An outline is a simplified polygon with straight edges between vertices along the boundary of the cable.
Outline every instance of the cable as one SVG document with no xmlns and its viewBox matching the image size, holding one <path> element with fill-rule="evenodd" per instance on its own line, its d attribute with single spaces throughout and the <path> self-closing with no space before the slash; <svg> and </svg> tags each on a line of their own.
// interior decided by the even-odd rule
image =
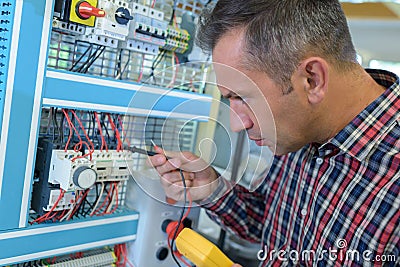
<svg viewBox="0 0 400 267">
<path fill-rule="evenodd" d="M 90 50 L 90 54 L 87 58 L 85 62 L 77 69 L 76 68 L 75 72 L 82 72 L 82 71 L 85 67 L 93 58 L 99 50 L 100 50 L 101 46 L 97 46 L 96 50 L 92 53 L 93 48 L 91 49 Z"/>
<path fill-rule="evenodd" d="M 142 62 L 139 75 L 137 81 L 137 82 L 141 82 L 143 76 L 144 68 L 145 58 L 145 54 L 143 54 L 142 57 Z"/>
<path fill-rule="evenodd" d="M 122 76 L 123 74 L 126 70 L 130 63 L 131 53 L 130 49 L 128 52 L 129 54 L 128 53 L 128 58 L 126 63 L 123 69 L 121 71 L 121 68 L 118 74 L 115 78 L 116 79 L 122 80 Z"/>
<path fill-rule="evenodd" d="M 68 110 L 62 109 L 62 111 L 64 115 L 67 120 L 69 128 L 69 136 L 65 146 L 64 151 L 67 152 L 69 144 L 71 140 L 73 133 L 73 132 L 70 122 L 71 124 L 71 122 L 68 115 Z"/>
<path fill-rule="evenodd" d="M 111 209 L 112 203 L 113 201 L 114 203 L 114 195 L 115 197 L 115 204 L 114 208 L 110 211 L 106 212 L 109 214 L 113 214 L 117 209 L 119 204 L 118 200 L 119 202 L 118 196 L 119 198 L 118 182 L 115 182 L 114 185 L 114 192 L 113 197 L 110 207 Z"/>
<path fill-rule="evenodd" d="M 89 142 L 82 141 L 82 140 L 78 132 L 77 133 L 79 140 L 80 140 L 74 147 L 75 152 L 81 151 L 82 145 L 86 145 L 89 151 L 87 154 L 81 156 L 77 156 L 75 157 L 71 160 L 72 162 L 76 160 L 78 158 L 84 158 L 87 156 L 91 157 L 90 158 L 90 162 L 92 159 L 92 155 L 94 151 L 94 145 L 93 143 L 88 136 L 88 135 L 82 123 L 79 118 L 73 110 L 71 110 L 71 112 L 77 121 L 85 136 L 85 137 L 88 141 Z"/>
<path fill-rule="evenodd" d="M 112 119 L 110 114 L 107 114 L 108 119 L 111 125 L 112 129 L 114 132 L 117 139 L 117 150 L 118 152 L 122 150 L 123 150 L 123 145 L 118 128 L 116 127 L 114 122 L 113 119 Z"/>
<path fill-rule="evenodd" d="M 100 51 L 88 64 L 82 71 L 82 73 L 87 73 L 88 70 L 92 65 L 100 56 L 105 50 L 106 48 L 106 46 L 102 46 L 101 50 Z M 96 52 L 98 51 L 97 49 Z"/>
<path fill-rule="evenodd" d="M 159 63 L 161 62 L 165 55 L 167 51 L 168 50 L 162 50 L 162 52 L 158 54 L 155 58 L 152 63 L 151 70 L 150 74 L 148 79 L 152 78 L 154 81 L 155 86 L 157 84 L 156 79 L 154 75 L 154 72 Z"/>
<path fill-rule="evenodd" d="M 59 202 L 63 197 L 65 192 L 64 190 L 60 189 L 60 193 L 57 199 L 50 210 L 45 214 L 39 217 L 30 223 L 31 224 L 36 223 L 34 222 L 40 223 L 47 220 L 49 215 L 52 213 L 57 206 Z"/>
<path fill-rule="evenodd" d="M 73 71 L 73 70 L 77 65 L 89 51 L 90 50 L 93 48 L 93 44 L 90 44 L 90 45 L 86 50 L 79 58 L 72 66 L 69 70 L 69 71 Z"/>
<path fill-rule="evenodd" d="M 49 131 L 51 121 L 52 123 L 52 141 L 54 144 L 55 140 L 55 133 L 56 129 L 54 117 L 53 115 L 54 111 L 54 107 L 51 107 L 49 111 L 47 127 L 46 128 L 46 133 L 50 132 Z"/>
<path fill-rule="evenodd" d="M 177 0 L 174 0 L 172 13 L 171 16 L 169 23 L 169 25 L 173 25 L 173 21 L 174 19 L 177 6 Z"/>
<path fill-rule="evenodd" d="M 75 215 L 86 198 L 88 194 L 91 189 L 90 188 L 85 190 L 85 193 L 81 194 L 81 191 L 80 193 L 80 197 L 78 199 L 79 203 L 75 206 L 72 212 L 68 218 L 66 219 L 69 220 Z"/>
<path fill-rule="evenodd" d="M 151 3 L 151 8 L 154 8 L 156 3 L 156 0 L 153 0 L 152 5 Z"/>
<path fill-rule="evenodd" d="M 104 191 L 105 185 L 103 182 L 101 182 L 102 186 L 100 192 L 100 193 L 93 208 L 91 214 L 90 212 L 90 216 L 93 216 L 95 213 L 97 207 L 100 201 L 101 197 L 102 196 Z"/>
<path fill-rule="evenodd" d="M 105 148 L 108 153 L 108 147 L 106 142 L 105 141 L 104 134 L 103 136 L 102 128 L 97 112 L 94 112 L 94 115 L 97 122 L 98 128 L 98 130 L 100 134 L 102 143 L 101 146 L 100 150 L 103 151 L 103 147 L 105 147 Z"/>
<path fill-rule="evenodd" d="M 186 205 L 187 199 L 186 200 L 187 193 L 187 189 L 185 179 L 183 173 L 181 169 L 179 169 L 179 173 L 180 173 L 184 189 L 184 203 L 180 217 L 172 239 L 170 245 L 171 253 L 174 260 L 179 267 L 182 267 L 176 258 L 174 251 L 174 246 L 175 240 L 177 236 L 179 228 L 182 223 L 185 212 Z"/>
<path fill-rule="evenodd" d="M 126 140 L 128 147 L 132 147 L 131 146 L 129 139 L 127 139 L 127 136 L 123 126 L 123 123 L 121 119 L 120 115 L 118 115 L 118 120 L 121 127 L 122 134 L 123 136 L 122 138 L 122 142 L 125 142 Z"/>
<path fill-rule="evenodd" d="M 64 126 L 65 116 L 63 112 L 61 112 L 61 117 L 60 121 L 61 123 L 59 129 L 58 137 L 57 142 L 59 142 L 60 145 L 64 144 Z"/>
<path fill-rule="evenodd" d="M 94 116 L 92 116 L 92 112 L 90 111 L 87 112 L 88 120 L 88 127 L 87 131 L 89 137 L 91 134 L 91 136 L 90 140 L 94 140 L 94 133 L 95 123 Z M 92 125 L 93 123 L 93 127 L 92 129 Z"/>
</svg>

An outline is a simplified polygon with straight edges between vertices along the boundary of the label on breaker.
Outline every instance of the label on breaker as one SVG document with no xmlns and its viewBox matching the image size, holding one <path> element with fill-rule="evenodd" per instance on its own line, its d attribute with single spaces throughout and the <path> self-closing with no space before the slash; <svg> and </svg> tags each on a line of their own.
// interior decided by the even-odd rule
<svg viewBox="0 0 400 267">
<path fill-rule="evenodd" d="M 15 6 L 15 0 L 11 0 L 7 1 L 3 0 L 0 0 L 0 131 L 1 131 L 3 116 L 5 100 L 6 87 L 7 83 L 8 69 L 10 57 L 10 53 L 11 41 L 13 25 Z"/>
</svg>

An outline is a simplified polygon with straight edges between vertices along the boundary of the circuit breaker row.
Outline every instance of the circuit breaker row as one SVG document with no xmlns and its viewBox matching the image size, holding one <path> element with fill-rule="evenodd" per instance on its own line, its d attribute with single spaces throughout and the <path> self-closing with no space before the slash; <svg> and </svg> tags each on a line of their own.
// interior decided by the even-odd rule
<svg viewBox="0 0 400 267">
<path fill-rule="evenodd" d="M 115 48 L 125 49 L 142 53 L 155 55 L 159 53 L 159 48 L 179 53 L 183 53 L 188 49 L 190 36 L 186 30 L 171 26 L 164 19 L 164 13 L 155 9 L 136 3 L 131 3 L 121 0 L 57 0 L 55 6 L 53 22 L 53 29 L 56 29 L 78 35 L 80 40 L 99 45 Z"/>
<path fill-rule="evenodd" d="M 129 152 L 113 150 L 105 151 L 96 150 L 92 152 L 92 160 L 86 157 L 82 157 L 82 152 L 77 152 L 73 150 L 53 150 L 51 160 L 49 177 L 48 182 L 54 184 L 59 184 L 61 189 L 66 191 L 87 189 L 94 185 L 97 182 L 123 181 L 128 179 L 130 174 L 129 167 L 127 166 L 134 166 L 133 154 Z"/>
</svg>

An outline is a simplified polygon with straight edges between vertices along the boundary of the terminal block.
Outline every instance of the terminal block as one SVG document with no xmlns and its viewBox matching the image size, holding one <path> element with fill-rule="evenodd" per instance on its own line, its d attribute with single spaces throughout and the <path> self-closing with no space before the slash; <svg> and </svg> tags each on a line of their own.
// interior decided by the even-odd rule
<svg viewBox="0 0 400 267">
<path fill-rule="evenodd" d="M 182 54 L 186 52 L 188 50 L 189 46 L 190 35 L 185 29 L 181 29 L 170 26 L 167 29 L 167 37 L 165 45 L 163 48 L 164 49 L 169 51 L 173 51 L 177 53 Z"/>
</svg>

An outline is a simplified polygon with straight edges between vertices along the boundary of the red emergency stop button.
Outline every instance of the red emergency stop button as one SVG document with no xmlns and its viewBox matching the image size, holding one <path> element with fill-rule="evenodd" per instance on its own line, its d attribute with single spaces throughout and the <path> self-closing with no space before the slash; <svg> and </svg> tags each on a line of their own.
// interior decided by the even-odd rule
<svg viewBox="0 0 400 267">
<path fill-rule="evenodd" d="M 104 10 L 97 8 L 93 6 L 89 3 L 86 1 L 80 1 L 76 6 L 76 14 L 82 19 L 87 19 L 91 17 L 91 16 L 98 17 L 103 17 L 106 15 Z"/>
</svg>

